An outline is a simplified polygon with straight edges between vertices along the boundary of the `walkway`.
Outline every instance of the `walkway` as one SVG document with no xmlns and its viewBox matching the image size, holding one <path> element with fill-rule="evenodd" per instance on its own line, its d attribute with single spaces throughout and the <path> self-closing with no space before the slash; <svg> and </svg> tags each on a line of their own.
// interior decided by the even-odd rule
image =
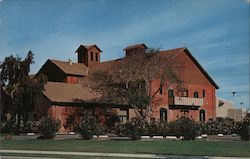
<svg viewBox="0 0 250 159">
<path fill-rule="evenodd" d="M 182 158 L 193 159 L 250 159 L 250 158 L 232 157 L 217 157 L 199 156 L 180 156 L 166 155 L 148 154 L 136 154 L 118 153 L 104 153 L 86 152 L 74 152 L 56 151 L 42 151 L 24 150 L 0 150 L 0 153 L 9 154 L 17 154 L 42 155 L 57 155 L 62 157 L 65 155 L 70 156 L 74 155 L 75 156 L 84 156 L 103 157 L 115 157 L 124 158 L 122 157 L 131 158 L 155 158 L 159 159 L 168 158 L 178 159 Z M 3 156 L 0 158 L 8 158 L 7 156 Z M 15 158 L 14 156 L 11 158 Z"/>
</svg>

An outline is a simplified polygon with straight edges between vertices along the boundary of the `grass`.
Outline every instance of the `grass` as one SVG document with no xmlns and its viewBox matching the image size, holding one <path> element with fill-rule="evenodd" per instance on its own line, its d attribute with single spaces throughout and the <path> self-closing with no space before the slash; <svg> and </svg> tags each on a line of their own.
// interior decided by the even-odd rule
<svg viewBox="0 0 250 159">
<path fill-rule="evenodd" d="M 96 156 L 80 156 L 74 155 L 76 156 L 68 155 L 46 155 L 30 154 L 13 154 L 5 153 L 7 154 L 2 153 L 1 156 L 5 156 L 18 157 L 29 158 L 38 157 L 39 159 L 39 157 L 43 158 L 41 157 L 50 158 L 56 158 L 60 159 L 58 158 L 67 159 L 115 159 L 118 157 L 104 157 L 100 156 L 102 157 Z M 124 159 L 132 159 L 130 158 L 121 158 Z"/>
<path fill-rule="evenodd" d="M 177 155 L 208 156 L 225 156 L 246 157 L 250 157 L 250 142 L 239 141 L 231 142 L 226 142 L 218 141 L 214 142 L 204 141 L 114 141 L 110 140 L 104 141 L 97 141 L 89 140 L 91 141 L 81 140 L 13 140 L 11 141 L 1 141 L 1 149 L 34 150 L 62 151 L 90 152 L 101 152 L 128 153 L 139 153 L 152 154 L 150 153 L 159 154 Z"/>
</svg>

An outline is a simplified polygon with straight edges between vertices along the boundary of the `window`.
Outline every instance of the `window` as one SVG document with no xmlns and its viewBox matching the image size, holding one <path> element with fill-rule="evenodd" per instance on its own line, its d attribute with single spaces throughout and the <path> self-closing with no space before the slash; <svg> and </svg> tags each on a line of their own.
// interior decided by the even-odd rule
<svg viewBox="0 0 250 159">
<path fill-rule="evenodd" d="M 205 110 L 200 110 L 200 121 L 205 121 Z"/>
<path fill-rule="evenodd" d="M 160 88 L 159 93 L 162 94 L 163 94 L 163 86 L 160 86 Z"/>
<path fill-rule="evenodd" d="M 126 123 L 126 122 L 128 119 L 128 110 L 124 109 L 120 109 L 119 113 L 118 111 L 118 116 L 121 123 Z"/>
<path fill-rule="evenodd" d="M 91 61 L 95 60 L 94 59 L 94 55 L 92 51 L 91 53 Z"/>
<path fill-rule="evenodd" d="M 98 53 L 96 51 L 95 58 L 98 63 Z"/>
<path fill-rule="evenodd" d="M 174 93 L 173 89 L 169 89 L 168 92 L 168 97 L 174 97 Z"/>
<path fill-rule="evenodd" d="M 181 96 L 184 97 L 188 97 L 188 90 L 185 88 L 183 88 L 181 92 L 182 92 Z"/>
<path fill-rule="evenodd" d="M 198 92 L 194 92 L 194 98 L 198 98 Z"/>
<path fill-rule="evenodd" d="M 163 108 L 161 108 L 160 111 L 160 121 L 162 122 L 163 121 L 167 121 L 167 109 Z"/>
<path fill-rule="evenodd" d="M 204 88 L 202 92 L 204 98 L 206 96 Z"/>
</svg>

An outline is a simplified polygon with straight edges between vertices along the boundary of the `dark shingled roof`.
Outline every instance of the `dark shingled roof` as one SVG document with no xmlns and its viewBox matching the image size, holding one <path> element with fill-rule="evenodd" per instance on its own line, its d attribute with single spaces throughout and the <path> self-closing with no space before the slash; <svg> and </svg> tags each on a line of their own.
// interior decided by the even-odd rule
<svg viewBox="0 0 250 159">
<path fill-rule="evenodd" d="M 73 63 L 69 64 L 71 63 L 69 62 L 54 60 L 50 60 L 50 59 L 48 60 L 54 64 L 66 74 L 71 75 L 75 75 L 84 76 L 88 75 L 88 67 L 82 63 Z"/>
<path fill-rule="evenodd" d="M 58 82 L 47 82 L 45 85 L 44 95 L 52 102 L 56 102 L 61 103 L 65 102 L 66 103 L 80 103 L 87 102 L 85 103 L 92 102 L 97 98 L 101 96 L 99 95 L 89 88 L 88 87 L 84 87 L 80 84 L 74 84 Z"/>
</svg>

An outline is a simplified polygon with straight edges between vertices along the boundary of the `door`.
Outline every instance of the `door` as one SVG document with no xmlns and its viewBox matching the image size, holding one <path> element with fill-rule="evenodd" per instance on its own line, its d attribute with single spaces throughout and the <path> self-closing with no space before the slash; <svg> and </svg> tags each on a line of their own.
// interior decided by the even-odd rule
<svg viewBox="0 0 250 159">
<path fill-rule="evenodd" d="M 166 121 L 167 121 L 167 109 L 163 108 L 161 108 L 160 111 L 160 120 L 161 122 Z"/>
</svg>

